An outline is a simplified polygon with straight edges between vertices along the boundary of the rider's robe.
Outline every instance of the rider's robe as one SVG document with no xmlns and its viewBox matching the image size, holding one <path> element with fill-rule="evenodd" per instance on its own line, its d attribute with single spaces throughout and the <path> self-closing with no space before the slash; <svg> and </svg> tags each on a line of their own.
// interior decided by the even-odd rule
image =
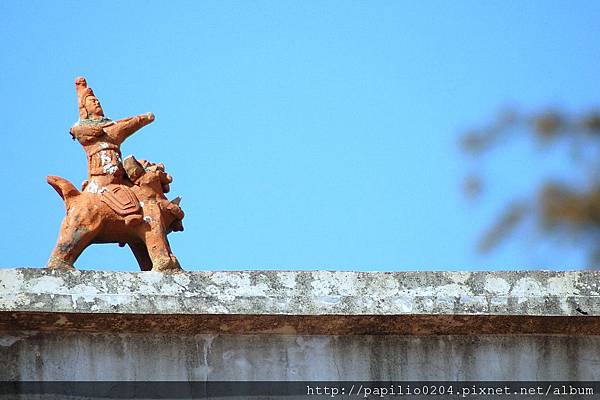
<svg viewBox="0 0 600 400">
<path fill-rule="evenodd" d="M 144 114 L 116 121 L 112 121 L 106 118 L 101 120 L 84 120 L 77 123 L 71 128 L 71 133 L 81 144 L 86 152 L 88 167 L 88 179 L 84 184 L 83 190 L 96 193 L 101 192 L 110 184 L 124 184 L 124 172 L 120 147 L 125 139 L 138 130 L 152 121 L 148 115 Z"/>
</svg>

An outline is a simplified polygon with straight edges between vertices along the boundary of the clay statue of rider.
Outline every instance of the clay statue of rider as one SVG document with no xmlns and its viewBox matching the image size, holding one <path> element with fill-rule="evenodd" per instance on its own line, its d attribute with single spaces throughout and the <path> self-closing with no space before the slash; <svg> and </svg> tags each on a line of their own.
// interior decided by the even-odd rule
<svg viewBox="0 0 600 400">
<path fill-rule="evenodd" d="M 70 130 L 71 136 L 79 141 L 87 155 L 88 173 L 88 179 L 83 184 L 82 190 L 94 193 L 102 193 L 107 191 L 107 186 L 113 184 L 123 184 L 130 187 L 131 184 L 124 176 L 120 146 L 128 137 L 144 126 L 154 121 L 154 115 L 150 113 L 140 115 L 115 121 L 111 120 L 105 116 L 99 101 L 83 77 L 78 77 L 75 82 L 78 101 L 80 119 Z"/>
</svg>

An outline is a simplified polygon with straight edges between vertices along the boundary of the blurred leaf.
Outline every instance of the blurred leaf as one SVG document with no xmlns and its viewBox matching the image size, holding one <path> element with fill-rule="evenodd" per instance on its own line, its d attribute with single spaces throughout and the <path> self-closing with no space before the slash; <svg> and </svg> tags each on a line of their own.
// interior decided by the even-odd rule
<svg viewBox="0 0 600 400">
<path fill-rule="evenodd" d="M 555 183 L 545 183 L 540 193 L 538 209 L 540 211 L 542 227 L 547 230 L 551 230 L 556 228 L 560 225 L 570 225 L 574 226 L 579 225 L 585 220 L 585 208 L 580 199 L 569 189 L 563 185 Z"/>
<path fill-rule="evenodd" d="M 592 133 L 600 133 L 600 113 L 596 112 L 591 112 L 583 118 L 582 125 L 583 125 L 583 129 Z"/>
<path fill-rule="evenodd" d="M 564 123 L 563 119 L 558 113 L 554 112 L 547 112 L 533 117 L 533 121 L 534 129 L 539 139 L 543 141 L 549 141 L 555 138 L 559 134 L 563 127 Z"/>
<path fill-rule="evenodd" d="M 481 252 L 487 252 L 498 245 L 502 241 L 508 237 L 514 230 L 518 224 L 523 218 L 527 209 L 526 203 L 514 203 L 507 207 L 495 224 L 484 234 L 478 245 L 478 250 Z"/>
<path fill-rule="evenodd" d="M 463 184 L 463 191 L 465 195 L 469 198 L 474 198 L 478 197 L 481 193 L 483 188 L 483 181 L 479 176 L 471 175 L 465 178 Z"/>
<path fill-rule="evenodd" d="M 461 139 L 461 147 L 465 152 L 474 153 L 479 153 L 485 148 L 486 142 L 485 138 L 478 132 L 472 131 L 464 135 Z"/>
</svg>

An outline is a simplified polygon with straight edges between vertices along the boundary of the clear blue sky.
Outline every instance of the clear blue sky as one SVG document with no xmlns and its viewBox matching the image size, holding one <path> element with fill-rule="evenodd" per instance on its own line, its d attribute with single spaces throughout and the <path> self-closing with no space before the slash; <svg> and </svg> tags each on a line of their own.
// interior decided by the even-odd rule
<svg viewBox="0 0 600 400">
<path fill-rule="evenodd" d="M 502 203 L 500 196 L 476 208 L 461 195 L 460 183 L 469 166 L 457 149 L 457 138 L 464 129 L 488 122 L 500 107 L 510 103 L 528 111 L 553 104 L 577 111 L 600 103 L 600 2 L 588 1 L 189 1 L 97 2 L 1 1 L 0 6 L 0 106 L 4 205 L 0 218 L 0 266 L 43 266 L 53 246 L 64 211 L 62 200 L 45 181 L 46 174 L 61 175 L 79 186 L 86 176 L 86 160 L 81 146 L 71 140 L 67 130 L 78 118 L 73 79 L 84 74 L 111 118 L 117 119 L 149 111 L 156 113 L 156 122 L 138 132 L 123 145 L 123 153 L 164 163 L 175 179 L 170 196 L 183 195 L 185 232 L 169 235 L 174 250 L 185 269 L 345 269 L 359 270 L 581 268 L 583 257 L 542 248 L 533 257 L 524 243 L 511 243 L 487 257 L 476 256 L 473 243 Z M 87 249 L 76 265 L 81 268 L 138 270 L 132 254 L 114 245 L 97 245 Z M 529 160 L 516 157 L 506 159 L 498 170 L 514 184 L 527 174 Z"/>
</svg>

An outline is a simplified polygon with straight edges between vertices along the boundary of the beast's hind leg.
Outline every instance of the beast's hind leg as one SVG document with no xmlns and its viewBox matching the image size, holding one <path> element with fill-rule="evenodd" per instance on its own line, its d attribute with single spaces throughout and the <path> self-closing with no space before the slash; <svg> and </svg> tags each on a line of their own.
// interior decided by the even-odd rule
<svg viewBox="0 0 600 400">
<path fill-rule="evenodd" d="M 74 263 L 82 252 L 92 241 L 99 231 L 100 225 L 99 221 L 91 221 L 87 218 L 86 223 L 82 223 L 82 218 L 77 215 L 67 215 L 63 220 L 56 245 L 47 263 L 47 268 L 56 269 L 74 269 Z"/>
</svg>

